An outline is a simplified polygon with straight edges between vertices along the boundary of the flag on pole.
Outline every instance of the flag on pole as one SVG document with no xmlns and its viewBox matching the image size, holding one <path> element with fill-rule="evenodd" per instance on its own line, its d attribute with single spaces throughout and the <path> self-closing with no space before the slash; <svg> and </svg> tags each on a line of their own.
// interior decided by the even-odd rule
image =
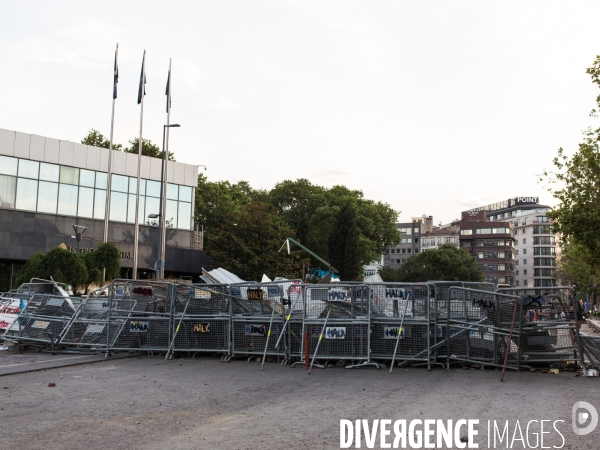
<svg viewBox="0 0 600 450">
<path fill-rule="evenodd" d="M 145 66 L 145 51 L 144 54 L 140 78 L 137 103 L 140 104 L 142 101 L 142 95 L 146 95 L 145 88 L 146 81 Z"/>
<path fill-rule="evenodd" d="M 170 69 L 169 69 L 165 95 L 167 96 L 166 111 L 168 114 L 171 106 L 171 102 L 170 83 Z"/>
<path fill-rule="evenodd" d="M 118 73 L 117 54 L 117 49 L 115 52 L 114 70 L 114 74 L 113 99 L 117 99 L 117 91 L 118 77 L 119 77 Z"/>
</svg>

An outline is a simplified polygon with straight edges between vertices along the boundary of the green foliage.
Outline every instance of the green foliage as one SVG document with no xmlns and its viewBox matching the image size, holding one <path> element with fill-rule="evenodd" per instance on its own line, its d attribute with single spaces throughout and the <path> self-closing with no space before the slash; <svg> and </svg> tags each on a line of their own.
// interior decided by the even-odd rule
<svg viewBox="0 0 600 450">
<path fill-rule="evenodd" d="M 75 253 L 59 247 L 55 247 L 46 254 L 43 259 L 44 274 L 41 278 L 49 279 L 50 276 L 55 281 L 76 286 L 84 284 L 88 278 L 88 274 L 85 264 L 79 256 Z"/>
<path fill-rule="evenodd" d="M 204 227 L 205 233 L 205 249 L 211 249 L 211 240 L 217 236 L 225 225 L 251 203 L 259 202 L 271 205 L 270 214 L 275 222 L 286 227 L 290 232 L 278 245 L 287 237 L 292 237 L 325 260 L 329 261 L 328 240 L 334 229 L 337 215 L 347 202 L 351 201 L 355 206 L 358 249 L 360 266 L 378 260 L 388 245 L 395 245 L 401 240 L 395 225 L 398 212 L 394 211 L 389 205 L 364 199 L 362 191 L 354 191 L 342 186 L 335 186 L 330 189 L 314 185 L 304 178 L 294 181 L 286 180 L 277 184 L 271 191 L 255 190 L 245 180 L 234 184 L 226 181 L 210 182 L 200 173 L 196 190 L 195 209 L 195 223 Z M 312 267 L 322 267 L 317 261 L 312 261 Z"/>
<path fill-rule="evenodd" d="M 378 273 L 384 282 L 401 282 L 401 276 L 400 271 L 399 269 L 395 269 L 389 266 L 384 266 L 386 267 L 381 268 Z"/>
<path fill-rule="evenodd" d="M 109 149 L 110 147 L 110 141 L 102 134 L 97 130 L 92 128 L 88 133 L 81 141 L 82 144 Z M 122 151 L 122 145 L 113 143 L 113 150 Z"/>
<path fill-rule="evenodd" d="M 308 263 L 307 259 L 302 260 L 302 251 L 292 251 L 290 256 L 285 252 L 278 252 L 281 245 L 292 233 L 290 229 L 279 222 L 273 208 L 261 202 L 246 203 L 235 210 L 225 213 L 222 218 L 221 226 L 217 229 L 212 231 L 211 239 L 206 242 L 206 250 L 213 260 L 217 267 L 222 267 L 236 274 L 244 280 L 260 280 L 264 273 L 270 277 L 281 276 L 289 278 L 300 278 L 302 273 L 302 263 Z"/>
<path fill-rule="evenodd" d="M 53 248 L 45 255 L 41 252 L 36 252 L 17 274 L 16 281 L 19 284 L 27 282 L 32 278 L 48 279 L 51 277 L 56 281 L 74 286 L 85 285 L 102 280 L 102 268 L 106 267 L 106 279 L 109 280 L 120 276 L 120 252 L 114 243 L 101 243 L 95 252 L 80 254 L 58 247 Z"/>
<path fill-rule="evenodd" d="M 350 199 L 346 203 L 336 216 L 336 220 L 334 228 L 328 239 L 329 261 L 339 272 L 340 279 L 343 281 L 354 281 L 358 280 L 361 270 L 361 265 L 359 247 L 359 235 L 357 225 L 357 218 L 356 207 Z"/>
<path fill-rule="evenodd" d="M 405 282 L 423 282 L 431 280 L 466 281 L 483 281 L 483 273 L 476 263 L 476 259 L 465 249 L 457 247 L 451 244 L 445 244 L 434 250 L 426 250 L 408 259 L 400 268 L 398 272 L 399 277 L 398 281 Z"/>
<path fill-rule="evenodd" d="M 553 230 L 561 234 L 563 239 L 586 248 L 591 258 L 590 262 L 594 267 L 598 265 L 600 257 L 600 200 L 598 194 L 600 190 L 600 129 L 589 128 L 584 133 L 584 140 L 579 145 L 578 150 L 569 158 L 561 147 L 553 161 L 555 170 L 543 172 L 550 185 L 550 191 L 560 203 L 547 215 L 554 220 Z M 587 69 L 587 73 L 591 75 L 592 83 L 600 88 L 600 55 L 594 62 L 592 67 Z M 600 94 L 595 100 L 600 107 Z M 596 116 L 597 110 L 593 109 L 591 115 Z"/>
<path fill-rule="evenodd" d="M 151 157 L 156 158 L 162 158 L 162 151 L 159 146 L 151 142 L 150 140 L 143 138 L 142 141 L 142 155 Z M 135 137 L 134 139 L 129 141 L 130 146 L 125 148 L 124 151 L 129 153 L 138 154 L 139 152 L 139 138 Z M 169 151 L 168 156 L 169 161 L 175 161 L 174 154 Z"/>
<path fill-rule="evenodd" d="M 270 203 L 276 207 L 282 220 L 291 228 L 296 230 L 295 239 L 302 243 L 324 259 L 328 260 L 328 251 L 326 243 L 333 228 L 334 218 L 337 213 L 348 201 L 352 201 L 356 207 L 356 222 L 359 238 L 359 251 L 361 264 L 367 264 L 378 259 L 388 246 L 396 245 L 400 240 L 400 235 L 394 224 L 399 213 L 386 204 L 365 199 L 361 190 L 351 190 L 344 186 L 335 186 L 329 189 L 313 185 L 307 179 L 299 179 L 295 181 L 286 180 L 276 185 L 268 194 Z"/>
<path fill-rule="evenodd" d="M 35 252 L 31 257 L 25 264 L 18 272 L 15 278 L 16 285 L 29 282 L 33 278 L 43 278 L 45 273 L 44 256 L 43 252 Z"/>
<path fill-rule="evenodd" d="M 100 243 L 94 253 L 93 251 L 94 258 L 96 265 L 95 267 L 101 271 L 104 267 L 106 270 L 105 276 L 106 280 L 111 280 L 120 277 L 121 263 L 121 254 L 117 246 L 111 242 L 104 243 Z"/>
<path fill-rule="evenodd" d="M 577 291 L 592 294 L 592 305 L 595 305 L 595 300 L 598 294 L 600 285 L 600 269 L 596 263 L 597 256 L 591 253 L 587 247 L 579 244 L 563 241 L 561 248 L 561 252 L 556 273 L 556 276 L 561 285 L 577 285 Z"/>
<path fill-rule="evenodd" d="M 204 227 L 207 232 L 207 238 L 206 243 L 210 240 L 211 234 L 220 228 L 224 221 L 232 214 L 239 212 L 242 207 L 253 201 L 260 201 L 265 192 L 253 190 L 247 182 L 243 181 L 233 184 L 227 181 L 209 182 L 203 174 L 200 174 L 198 178 L 198 186 L 196 190 L 195 207 L 195 223 Z"/>
</svg>

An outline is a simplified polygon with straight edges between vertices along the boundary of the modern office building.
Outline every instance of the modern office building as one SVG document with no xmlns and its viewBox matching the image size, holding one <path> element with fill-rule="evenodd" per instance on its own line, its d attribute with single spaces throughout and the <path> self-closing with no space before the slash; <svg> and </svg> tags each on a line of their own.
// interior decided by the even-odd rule
<svg viewBox="0 0 600 450">
<path fill-rule="evenodd" d="M 109 150 L 57 139 L 0 129 L 0 291 L 11 288 L 15 271 L 37 251 L 45 252 L 57 246 L 62 246 L 73 250 L 77 248 L 73 224 L 86 228 L 79 246 L 82 252 L 94 250 L 103 240 Z M 167 168 L 168 176 L 166 213 L 167 233 L 165 268 L 166 275 L 197 277 L 203 268 L 208 268 L 208 259 L 202 248 L 203 235 L 194 229 L 194 200 L 198 177 L 198 166 L 168 161 Z M 131 278 L 134 227 L 135 222 L 138 155 L 113 150 L 113 168 L 108 236 L 109 241 L 115 243 L 121 252 L 122 276 Z M 156 220 L 147 219 L 150 214 L 158 215 L 161 180 L 161 159 L 142 156 L 139 217 L 138 278 L 152 278 L 158 256 L 159 234 Z"/>
<path fill-rule="evenodd" d="M 490 222 L 485 209 L 480 209 L 462 212 L 460 227 L 460 246 L 466 249 L 477 258 L 477 264 L 483 270 L 486 281 L 511 286 L 515 285 L 514 274 L 514 226 L 508 221 Z"/>
<path fill-rule="evenodd" d="M 445 244 L 451 244 L 459 247 L 459 224 L 448 224 L 434 227 L 429 231 L 425 231 L 421 236 L 421 251 L 428 250 L 434 250 Z"/>
<path fill-rule="evenodd" d="M 397 269 L 412 256 L 419 253 L 421 249 L 421 234 L 432 230 L 433 216 L 424 216 L 422 217 L 413 217 L 411 222 L 401 223 L 396 223 L 396 227 L 399 231 L 401 236 L 401 240 L 399 244 L 393 247 L 388 247 L 387 252 L 383 257 L 384 266 L 388 266 Z"/>
<path fill-rule="evenodd" d="M 539 197 L 515 197 L 473 209 L 467 212 L 473 214 L 480 211 L 484 211 L 488 222 L 509 222 L 514 228 L 514 277 L 515 287 L 541 288 L 556 285 L 555 276 L 556 257 L 559 252 L 558 237 L 551 230 L 552 223 L 546 214 L 551 208 L 547 205 L 539 205 Z"/>
</svg>

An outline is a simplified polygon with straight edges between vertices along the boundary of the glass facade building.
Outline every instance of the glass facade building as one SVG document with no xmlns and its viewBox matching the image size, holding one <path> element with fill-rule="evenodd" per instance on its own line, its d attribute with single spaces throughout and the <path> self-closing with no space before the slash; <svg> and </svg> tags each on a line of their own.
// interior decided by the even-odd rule
<svg viewBox="0 0 600 450">
<path fill-rule="evenodd" d="M 41 136 L 0 129 L 0 291 L 10 288 L 14 272 L 37 251 L 46 252 L 57 246 L 77 251 L 94 251 L 104 239 L 109 155 L 112 159 L 111 198 L 108 231 L 108 240 L 116 245 L 121 253 L 122 277 L 132 277 L 136 211 L 139 211 L 138 278 L 152 278 L 158 255 L 160 239 L 157 220 L 147 216 L 160 214 L 160 203 L 162 160 L 123 152 L 105 149 Z M 169 161 L 166 166 L 168 181 L 166 191 L 166 246 L 165 271 L 167 276 L 180 276 L 196 279 L 208 265 L 208 259 L 203 250 L 203 234 L 194 229 L 194 202 L 198 176 L 198 166 Z M 79 244 L 74 237 L 73 225 L 84 226 L 86 230 Z M 137 203 L 137 178 L 138 164 L 140 168 L 139 209 Z"/>
<path fill-rule="evenodd" d="M 104 172 L 84 169 L 0 155 L 0 208 L 96 219 L 105 219 L 106 192 L 108 174 Z M 111 203 L 109 220 L 114 222 L 135 223 L 137 178 L 113 174 L 111 186 Z M 166 217 L 167 227 L 188 230 L 192 228 L 193 187 L 167 183 Z M 156 225 L 156 221 L 147 220 L 147 215 L 159 213 L 160 201 L 160 182 L 141 178 L 140 187 L 140 222 L 149 225 Z"/>
</svg>

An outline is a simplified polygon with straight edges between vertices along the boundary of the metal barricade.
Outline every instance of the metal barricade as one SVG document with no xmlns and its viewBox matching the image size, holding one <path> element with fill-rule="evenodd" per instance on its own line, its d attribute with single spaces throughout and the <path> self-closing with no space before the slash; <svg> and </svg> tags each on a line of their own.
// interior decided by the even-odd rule
<svg viewBox="0 0 600 450">
<path fill-rule="evenodd" d="M 496 287 L 493 283 L 485 282 L 440 281 L 438 279 L 426 282 L 432 286 L 432 298 L 430 302 L 432 328 L 433 328 L 432 334 L 431 351 L 433 361 L 437 364 L 441 364 L 446 365 L 449 356 L 447 342 L 449 297 L 450 287 L 459 287 L 475 289 L 486 291 L 495 291 Z"/>
<path fill-rule="evenodd" d="M 287 356 L 285 346 L 280 344 L 279 349 L 275 346 L 281 333 L 285 321 L 284 296 L 285 290 L 281 283 L 274 282 L 270 283 L 259 283 L 230 285 L 228 291 L 231 301 L 232 333 L 232 351 L 231 356 L 247 356 L 249 361 L 256 356 L 262 356 L 262 362 L 269 356 L 274 356 L 283 359 Z"/>
<path fill-rule="evenodd" d="M 430 370 L 431 361 L 429 349 L 431 345 L 430 318 L 430 312 L 429 303 L 432 292 L 431 286 L 425 283 L 368 283 L 371 293 L 371 307 L 370 320 L 371 330 L 370 341 L 371 359 L 383 362 L 390 362 L 397 361 L 402 364 L 408 361 L 424 362 Z"/>
<path fill-rule="evenodd" d="M 80 349 L 104 350 L 109 343 L 114 343 L 122 331 L 126 321 L 113 317 L 112 328 L 109 324 L 109 309 L 116 311 L 130 311 L 130 316 L 135 309 L 136 300 L 129 298 L 124 299 L 126 284 L 111 284 L 108 289 L 114 289 L 113 293 L 106 296 L 91 296 L 84 300 L 74 320 L 70 323 L 59 344 Z"/>
<path fill-rule="evenodd" d="M 53 352 L 56 352 L 56 348 L 66 330 L 76 315 L 81 304 L 80 298 L 58 296 L 46 294 L 34 294 L 27 302 L 27 306 L 20 312 L 11 328 L 6 332 L 4 338 L 10 340 L 21 342 L 32 342 L 44 344 L 51 346 Z"/>
<path fill-rule="evenodd" d="M 305 286 L 304 297 L 304 320 L 303 331 L 308 332 L 309 351 L 312 352 L 311 369 L 317 359 L 322 360 L 334 360 L 341 361 L 339 365 L 344 365 L 344 361 L 351 363 L 345 368 L 350 368 L 370 365 L 380 368 L 379 364 L 370 359 L 370 290 L 368 286 L 359 284 L 339 284 L 327 285 L 311 285 Z"/>
<path fill-rule="evenodd" d="M 108 335 L 112 337 L 107 344 L 107 353 L 112 350 L 136 350 L 152 352 L 157 351 L 168 351 L 173 334 L 173 304 L 172 284 L 160 281 L 134 280 L 114 280 L 110 292 L 109 299 L 111 306 L 108 311 Z M 124 290 L 122 297 L 118 298 L 117 285 L 122 286 Z M 120 331 L 116 336 L 113 332 L 115 328 Z"/>
<path fill-rule="evenodd" d="M 497 292 L 509 293 L 521 297 L 521 306 L 519 312 L 519 317 L 521 324 L 521 331 L 519 353 L 520 364 L 529 366 L 539 364 L 568 364 L 577 361 L 584 368 L 583 346 L 579 330 L 579 324 L 577 320 L 579 305 L 572 287 L 567 286 L 556 286 L 558 287 L 517 289 L 513 288 L 500 288 Z"/>
<path fill-rule="evenodd" d="M 520 334 L 520 322 L 517 314 L 520 297 L 502 293 L 458 287 L 450 287 L 449 291 L 448 322 L 442 334 L 445 341 L 448 355 L 447 362 L 448 368 L 452 361 L 462 362 L 495 367 L 506 367 L 519 370 L 519 361 L 518 354 Z"/>
<path fill-rule="evenodd" d="M 220 354 L 223 360 L 228 360 L 231 355 L 231 303 L 227 285 L 205 284 L 175 284 L 173 288 L 173 303 L 175 327 L 172 342 L 166 358 L 174 352 L 180 351 L 194 353 L 207 353 Z"/>
</svg>

